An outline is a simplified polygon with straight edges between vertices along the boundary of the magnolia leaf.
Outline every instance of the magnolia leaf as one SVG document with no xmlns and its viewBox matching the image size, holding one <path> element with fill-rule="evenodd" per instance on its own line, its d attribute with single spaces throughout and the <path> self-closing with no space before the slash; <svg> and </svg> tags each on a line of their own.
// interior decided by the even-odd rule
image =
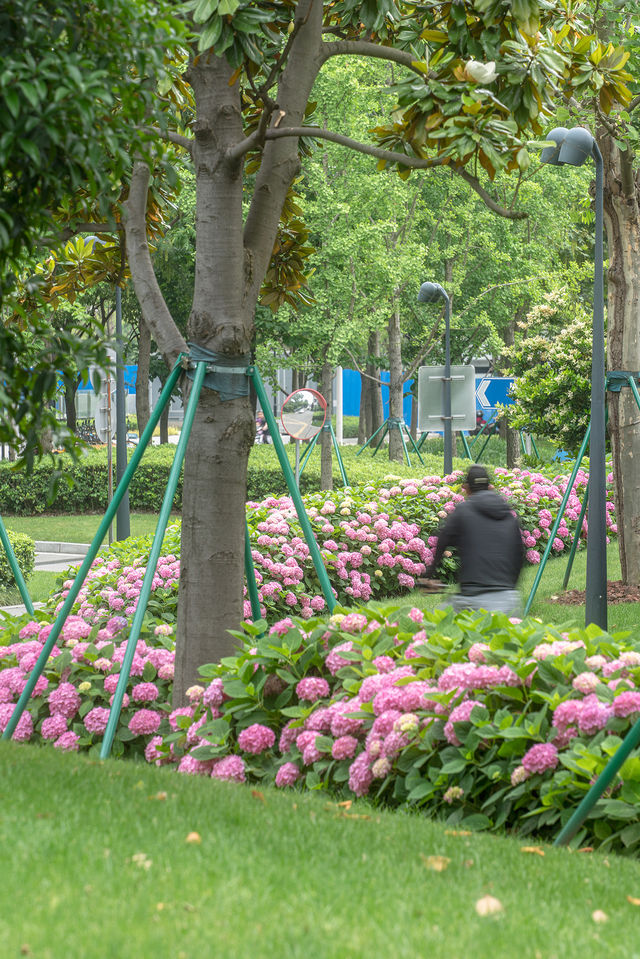
<svg viewBox="0 0 640 959">
<path fill-rule="evenodd" d="M 446 870 L 451 862 L 451 858 L 441 855 L 432 855 L 426 856 L 421 853 L 420 856 L 426 868 L 433 871 L 442 872 Z"/>
<path fill-rule="evenodd" d="M 531 854 L 535 854 L 539 856 L 544 857 L 546 852 L 539 846 L 523 846 L 520 851 L 524 853 Z"/>
<path fill-rule="evenodd" d="M 476 901 L 475 906 L 475 910 L 479 916 L 488 916 L 500 914 L 505 910 L 500 900 L 490 895 L 487 895 Z"/>
</svg>

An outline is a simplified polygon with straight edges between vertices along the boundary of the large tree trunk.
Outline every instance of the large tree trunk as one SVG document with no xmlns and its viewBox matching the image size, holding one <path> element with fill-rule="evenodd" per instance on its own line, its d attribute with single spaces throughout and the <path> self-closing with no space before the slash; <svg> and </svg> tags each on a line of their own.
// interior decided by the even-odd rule
<svg viewBox="0 0 640 959">
<path fill-rule="evenodd" d="M 396 306 L 388 324 L 388 347 L 390 380 L 389 385 L 389 417 L 402 424 L 403 414 L 403 374 L 401 348 L 401 339 L 399 310 Z M 392 427 L 389 431 L 389 460 L 403 461 L 403 449 L 400 428 Z"/>
<path fill-rule="evenodd" d="M 247 216 L 243 218 L 243 159 L 249 147 L 243 131 L 239 83 L 235 82 L 234 71 L 225 60 L 205 52 L 191 64 L 185 76 L 194 90 L 196 110 L 193 132 L 193 163 L 196 175 L 196 250 L 194 296 L 188 327 L 188 340 L 218 354 L 232 367 L 249 366 L 253 339 L 255 306 L 274 246 L 278 223 L 290 184 L 300 168 L 296 138 L 275 138 L 265 144 Z M 173 704 L 183 705 L 187 688 L 200 680 L 199 667 L 230 654 L 236 644 L 228 631 L 237 628 L 243 617 L 245 510 L 247 464 L 255 429 L 249 396 L 240 395 L 247 381 L 239 373 L 237 394 L 223 400 L 215 383 L 202 388 L 185 457 L 180 575 Z M 149 181 L 149 168 L 136 162 L 124 210 L 130 267 L 137 295 L 154 338 L 171 366 L 187 347 L 170 314 L 154 275 L 145 232 L 144 213 Z M 277 86 L 279 112 L 270 120 L 273 128 L 284 119 L 293 127 L 300 125 L 321 60 L 323 6 L 310 0 L 299 0 L 296 6 L 296 36 Z"/>
<path fill-rule="evenodd" d="M 64 378 L 64 389 L 65 411 L 66 424 L 69 430 L 75 434 L 77 425 L 76 396 L 79 384 L 79 380 L 77 376 L 72 378 Z"/>
<path fill-rule="evenodd" d="M 149 387 L 150 354 L 151 346 L 151 334 L 141 315 L 139 323 L 138 358 L 136 378 L 136 405 L 137 427 L 140 436 L 143 432 L 150 418 Z"/>
<path fill-rule="evenodd" d="M 631 154 L 622 153 L 610 137 L 603 137 L 600 144 L 604 162 L 604 207 L 610 265 L 608 275 L 608 370 L 640 371 L 640 333 L 638 319 L 640 311 L 640 216 L 638 175 L 634 173 Z M 612 444 L 614 484 L 622 577 L 625 583 L 640 584 L 640 413 L 630 387 L 623 387 L 619 393 L 608 393 L 610 431 Z"/>
<path fill-rule="evenodd" d="M 328 431 L 323 430 L 320 437 L 321 455 L 321 468 L 320 489 L 325 490 L 333 490 L 332 460 L 333 456 L 331 435 Z M 330 420 L 333 404 L 332 386 L 334 371 L 332 364 L 325 362 L 322 367 L 321 380 L 321 392 L 327 402 L 327 419 Z"/>
</svg>

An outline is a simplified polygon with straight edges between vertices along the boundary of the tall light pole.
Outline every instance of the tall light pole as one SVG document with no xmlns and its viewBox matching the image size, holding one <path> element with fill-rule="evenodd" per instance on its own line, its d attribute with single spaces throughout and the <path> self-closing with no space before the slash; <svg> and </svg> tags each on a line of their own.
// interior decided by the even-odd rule
<svg viewBox="0 0 640 959">
<path fill-rule="evenodd" d="M 451 402 L 451 375 L 450 352 L 450 316 L 451 310 L 449 296 L 441 285 L 433 282 L 425 282 L 421 285 L 418 297 L 418 303 L 429 303 L 444 299 L 445 303 L 445 361 L 443 383 L 443 409 L 444 431 L 444 458 L 443 467 L 445 476 L 450 474 L 453 470 L 452 461 L 452 425 Z"/>
<path fill-rule="evenodd" d="M 566 164 L 580 166 L 590 157 L 594 160 L 596 176 L 595 212 L 594 291 L 592 339 L 591 406 L 591 428 L 589 454 L 589 478 L 586 592 L 585 626 L 594 623 L 606 631 L 607 625 L 607 576 L 606 543 L 605 374 L 603 266 L 603 159 L 595 139 L 589 130 L 579 127 L 570 130 L 560 127 L 552 130 L 545 138 L 555 144 L 544 149 L 541 155 L 542 162 L 558 165 Z"/>
</svg>

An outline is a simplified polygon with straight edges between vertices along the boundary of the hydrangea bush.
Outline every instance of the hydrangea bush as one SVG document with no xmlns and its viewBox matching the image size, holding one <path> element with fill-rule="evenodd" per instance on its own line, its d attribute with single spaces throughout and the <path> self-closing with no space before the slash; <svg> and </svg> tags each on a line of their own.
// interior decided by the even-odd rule
<svg viewBox="0 0 640 959">
<path fill-rule="evenodd" d="M 415 608 L 374 605 L 332 615 L 329 621 L 284 620 L 259 637 L 257 625 L 245 624 L 239 654 L 202 670 L 203 684 L 190 689 L 191 706 L 183 710 L 172 733 L 151 739 L 146 758 L 158 764 L 173 764 L 179 771 L 224 779 L 326 790 L 340 799 L 366 796 L 375 802 L 421 808 L 443 817 L 448 824 L 472 829 L 505 829 L 552 839 L 602 770 L 640 714 L 640 641 L 625 634 L 607 634 L 595 627 L 561 633 L 534 620 L 522 622 L 497 614 L 425 612 Z M 628 758 L 608 792 L 599 800 L 574 842 L 635 851 L 640 843 L 640 757 Z"/>
</svg>

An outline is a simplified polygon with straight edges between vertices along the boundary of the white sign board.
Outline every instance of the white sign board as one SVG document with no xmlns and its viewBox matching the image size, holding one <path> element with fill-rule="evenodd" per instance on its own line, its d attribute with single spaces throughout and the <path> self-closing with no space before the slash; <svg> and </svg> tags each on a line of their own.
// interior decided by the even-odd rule
<svg viewBox="0 0 640 959">
<path fill-rule="evenodd" d="M 420 367 L 418 373 L 418 432 L 442 432 L 444 423 L 443 419 L 444 399 L 444 366 Z M 476 429 L 476 400 L 475 367 L 458 365 L 450 367 L 451 385 L 451 403 L 452 429 L 456 431 Z"/>
</svg>

